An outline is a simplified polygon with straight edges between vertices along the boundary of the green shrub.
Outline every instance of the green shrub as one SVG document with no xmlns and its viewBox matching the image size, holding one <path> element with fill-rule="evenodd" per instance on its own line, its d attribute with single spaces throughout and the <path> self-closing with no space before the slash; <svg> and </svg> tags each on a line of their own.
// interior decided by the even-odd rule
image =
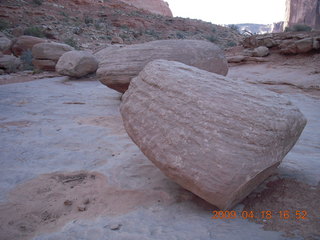
<svg viewBox="0 0 320 240">
<path fill-rule="evenodd" d="M 34 4 L 39 6 L 43 4 L 44 0 L 32 0 L 32 1 Z"/>
<path fill-rule="evenodd" d="M 185 35 L 181 32 L 177 32 L 176 35 L 177 38 L 180 39 L 185 39 Z"/>
<path fill-rule="evenodd" d="M 235 31 L 239 32 L 239 27 L 238 26 L 234 24 L 232 24 L 228 25 L 229 28 Z"/>
<path fill-rule="evenodd" d="M 30 27 L 24 30 L 24 35 L 34 36 L 36 37 L 40 37 L 40 38 L 45 36 L 45 35 L 42 30 L 38 27 L 31 26 L 33 27 Z"/>
<path fill-rule="evenodd" d="M 71 38 L 66 39 L 64 42 L 65 43 L 72 47 L 76 48 L 74 49 L 79 49 L 78 43 L 77 43 L 75 39 L 71 37 Z"/>
<path fill-rule="evenodd" d="M 85 16 L 84 19 L 85 24 L 89 25 L 90 24 L 94 22 L 93 18 L 89 17 L 90 16 Z"/>
<path fill-rule="evenodd" d="M 9 23 L 6 21 L 2 19 L 0 19 L 0 31 L 7 29 L 9 27 Z"/>
<path fill-rule="evenodd" d="M 295 24 L 297 25 L 293 25 L 292 27 L 287 27 L 285 28 L 285 32 L 309 32 L 313 29 L 311 27 L 306 25 L 300 24 Z"/>
<path fill-rule="evenodd" d="M 213 43 L 216 43 L 218 41 L 217 37 L 211 35 L 211 36 L 206 37 L 207 40 Z"/>
<path fill-rule="evenodd" d="M 232 41 L 228 41 L 227 46 L 228 47 L 233 47 L 237 45 L 236 43 Z"/>
<path fill-rule="evenodd" d="M 31 50 L 27 50 L 23 52 L 22 53 L 20 57 L 21 63 L 22 61 L 23 70 L 33 70 L 34 68 L 32 61 L 33 59 L 32 52 Z"/>
</svg>

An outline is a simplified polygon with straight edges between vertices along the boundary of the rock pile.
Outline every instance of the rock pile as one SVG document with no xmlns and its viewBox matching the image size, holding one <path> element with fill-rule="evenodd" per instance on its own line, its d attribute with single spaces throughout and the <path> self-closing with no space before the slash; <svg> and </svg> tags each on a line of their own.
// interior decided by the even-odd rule
<svg viewBox="0 0 320 240">
<path fill-rule="evenodd" d="M 297 54 L 309 52 L 313 50 L 320 50 L 320 31 L 316 31 L 312 32 L 288 32 L 268 34 L 251 36 L 245 39 L 242 45 L 247 48 L 255 48 L 260 46 L 264 46 L 270 48 L 279 49 L 281 54 Z"/>
<path fill-rule="evenodd" d="M 181 63 L 163 60 L 156 60 L 146 65 L 139 75 L 131 81 L 129 88 L 124 95 L 120 108 L 126 130 L 132 139 L 146 156 L 170 178 L 182 186 L 221 209 L 227 209 L 231 208 L 245 197 L 274 171 L 288 152 L 296 142 L 306 124 L 306 120 L 299 110 L 288 101 L 277 94 L 251 85 L 241 81 L 237 81 Z"/>
</svg>

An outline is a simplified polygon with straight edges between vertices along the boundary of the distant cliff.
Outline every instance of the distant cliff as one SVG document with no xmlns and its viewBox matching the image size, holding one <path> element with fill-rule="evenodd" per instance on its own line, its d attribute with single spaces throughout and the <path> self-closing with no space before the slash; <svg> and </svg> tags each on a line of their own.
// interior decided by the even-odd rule
<svg viewBox="0 0 320 240">
<path fill-rule="evenodd" d="M 285 22 L 284 27 L 289 27 L 296 24 L 302 24 L 307 25 L 315 29 L 320 29 L 320 0 L 286 0 L 286 9 Z"/>
<path fill-rule="evenodd" d="M 152 13 L 162 15 L 171 17 L 173 16 L 168 4 L 168 3 L 162 0 L 121 0 L 121 1 L 136 7 L 139 8 L 146 10 Z"/>
</svg>

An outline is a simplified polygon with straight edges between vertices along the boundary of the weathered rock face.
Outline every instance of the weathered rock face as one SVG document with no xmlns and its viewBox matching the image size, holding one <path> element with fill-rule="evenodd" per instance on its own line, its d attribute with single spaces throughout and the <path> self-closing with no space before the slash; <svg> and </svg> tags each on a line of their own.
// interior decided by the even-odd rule
<svg viewBox="0 0 320 240">
<path fill-rule="evenodd" d="M 120 109 L 126 131 L 132 139 L 146 156 L 170 178 L 185 188 L 222 209 L 229 209 L 239 202 L 272 173 L 296 142 L 306 124 L 306 120 L 299 110 L 288 101 L 277 94 L 251 85 L 241 81 L 234 80 L 176 62 L 161 60 L 157 60 L 148 64 L 139 75 L 131 81 L 128 91 L 124 94 Z"/>
<path fill-rule="evenodd" d="M 34 45 L 37 44 L 46 42 L 48 41 L 44 39 L 31 36 L 20 36 L 22 37 L 17 38 L 13 44 L 12 49 L 13 54 L 16 56 L 20 56 L 24 51 L 31 50 Z"/>
<path fill-rule="evenodd" d="M 162 15 L 171 17 L 173 16 L 168 4 L 168 3 L 162 0 L 121 0 L 121 1 L 134 6 L 148 11 L 152 13 Z"/>
<path fill-rule="evenodd" d="M 59 59 L 56 65 L 56 70 L 59 74 L 74 77 L 81 77 L 96 71 L 98 67 L 98 62 L 96 58 L 90 53 L 85 51 L 71 51 L 64 53 Z"/>
<path fill-rule="evenodd" d="M 127 89 L 131 79 L 139 74 L 139 73 L 148 62 L 157 59 L 163 59 L 177 61 L 211 72 L 223 75 L 227 75 L 228 68 L 227 61 L 222 50 L 212 43 L 206 41 L 192 40 L 161 40 L 140 44 L 132 45 L 122 48 L 107 48 L 104 50 L 105 56 L 99 63 L 99 67 L 97 71 L 97 75 L 103 84 L 120 92 L 125 92 Z"/>
<path fill-rule="evenodd" d="M 286 8 L 285 23 L 285 27 L 289 27 L 296 24 L 302 24 L 310 26 L 314 28 L 315 29 L 320 29 L 320 1 L 318 0 L 286 0 Z"/>
<path fill-rule="evenodd" d="M 34 45 L 32 49 L 32 54 L 34 58 L 33 63 L 33 65 L 37 68 L 43 70 L 51 71 L 55 71 L 55 66 L 60 57 L 66 52 L 74 50 L 74 48 L 66 44 L 56 43 L 52 42 L 50 43 L 41 43 Z"/>
</svg>

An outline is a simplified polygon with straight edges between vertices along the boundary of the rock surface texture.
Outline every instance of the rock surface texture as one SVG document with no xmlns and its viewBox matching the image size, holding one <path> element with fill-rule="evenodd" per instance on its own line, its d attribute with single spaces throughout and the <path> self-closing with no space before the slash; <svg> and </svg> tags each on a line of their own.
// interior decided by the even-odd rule
<svg viewBox="0 0 320 240">
<path fill-rule="evenodd" d="M 70 51 L 65 53 L 59 58 L 59 59 L 56 65 L 56 70 L 59 74 L 74 77 L 81 77 L 96 71 L 98 67 L 98 61 L 95 57 L 95 56 L 88 52 L 84 51 Z"/>
<path fill-rule="evenodd" d="M 285 27 L 289 27 L 294 25 L 297 24 L 301 24 L 310 26 L 316 29 L 320 30 L 320 1 L 318 0 L 286 0 L 286 6 L 285 23 Z"/>
<path fill-rule="evenodd" d="M 273 172 L 296 142 L 306 124 L 306 119 L 298 109 L 287 100 L 275 93 L 256 87 L 244 82 L 231 79 L 176 62 L 163 60 L 157 60 L 148 64 L 138 76 L 132 80 L 128 91 L 124 94 L 120 109 L 126 131 L 132 139 L 146 156 L 170 178 L 182 186 L 221 209 L 229 209 L 244 198 Z"/>
<path fill-rule="evenodd" d="M 65 53 L 74 50 L 74 48 L 66 44 L 59 43 L 55 43 L 51 42 L 53 43 L 41 43 L 37 44 L 32 47 L 32 54 L 34 58 L 33 63 L 35 67 L 39 69 L 51 71 L 55 71 L 55 66 L 60 57 Z"/>
<path fill-rule="evenodd" d="M 138 75 L 145 65 L 152 60 L 161 59 L 176 61 L 180 62 L 211 72 L 223 75 L 226 75 L 228 71 L 227 61 L 222 50 L 214 44 L 206 41 L 192 40 L 160 40 L 141 44 L 131 45 L 127 47 L 119 48 L 108 48 L 104 51 L 105 57 L 99 60 L 100 64 L 97 73 L 99 79 L 103 84 L 120 92 L 125 92 L 132 78 Z"/>
<path fill-rule="evenodd" d="M 168 3 L 162 0 L 121 0 L 121 1 L 134 6 L 148 11 L 152 13 L 161 15 L 166 16 L 172 17 L 173 16 L 168 4 Z"/>
</svg>

